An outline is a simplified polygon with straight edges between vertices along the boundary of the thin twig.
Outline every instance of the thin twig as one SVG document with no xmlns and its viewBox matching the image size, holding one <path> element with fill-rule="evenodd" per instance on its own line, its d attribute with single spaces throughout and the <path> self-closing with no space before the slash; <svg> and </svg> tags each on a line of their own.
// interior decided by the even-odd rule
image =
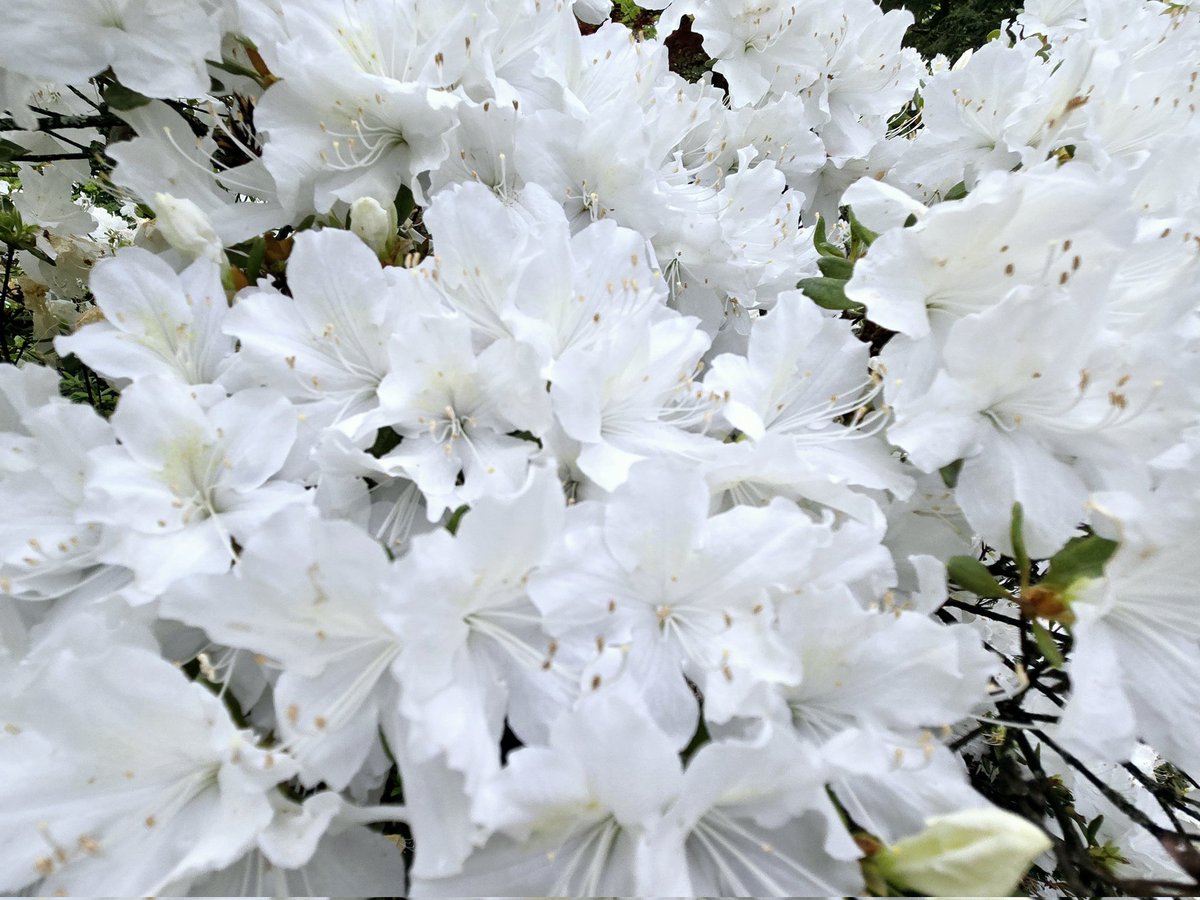
<svg viewBox="0 0 1200 900">
<path fill-rule="evenodd" d="M 68 84 L 68 88 L 78 97 L 94 109 L 102 113 L 104 112 L 103 107 L 95 102 L 94 100 L 82 92 L 76 87 Z"/>
<path fill-rule="evenodd" d="M 1019 627 L 1019 622 L 1016 618 L 997 613 L 987 608 L 976 606 L 952 599 L 949 599 L 942 605 L 951 607 L 965 611 L 981 617 L 1004 623 L 1012 626 Z"/>
<path fill-rule="evenodd" d="M 1102 780 L 1079 760 L 1039 730 L 1030 730 L 1034 735 L 1056 753 L 1069 765 L 1081 774 L 1115 806 L 1135 823 L 1155 837 L 1178 865 L 1189 875 L 1198 880 L 1191 888 L 1200 891 L 1200 852 L 1190 842 L 1191 835 L 1180 835 L 1152 821 L 1148 816 Z"/>
<path fill-rule="evenodd" d="M 1076 863 L 1087 854 L 1087 849 L 1081 841 L 1074 822 L 1068 817 L 1060 804 L 1054 803 L 1046 803 L 1050 807 L 1062 833 L 1061 843 L 1065 845 L 1064 852 L 1057 854 L 1060 869 L 1074 892 L 1079 896 L 1087 896 L 1092 893 L 1085 885 Z M 1016 729 L 1011 733 L 1022 753 L 1026 766 L 1037 780 L 1039 797 L 1046 802 L 1044 786 L 1050 781 L 1028 739 L 1020 730 Z"/>
<path fill-rule="evenodd" d="M 1174 808 L 1162 795 L 1163 786 L 1151 779 L 1136 766 L 1128 761 L 1121 766 L 1134 777 L 1156 800 L 1174 827 L 1176 832 L 1182 836 L 1187 836 L 1187 831 L 1178 819 Z M 1186 810 L 1180 810 L 1196 818 L 1197 814 Z"/>
<path fill-rule="evenodd" d="M 3 281 L 3 286 L 0 290 L 0 354 L 5 362 L 11 363 L 12 361 L 9 349 L 7 331 L 7 303 L 9 292 L 11 271 L 16 249 L 10 245 L 5 258 Z"/>
<path fill-rule="evenodd" d="M 13 119 L 8 117 L 0 117 L 0 132 L 7 131 L 48 131 L 65 128 L 100 128 L 111 127 L 124 124 L 122 120 L 110 114 L 101 114 L 85 116 L 68 116 L 45 112 L 48 117 L 39 119 L 31 128 L 24 128 Z M 36 108 L 32 108 L 36 112 L 43 112 Z"/>
<path fill-rule="evenodd" d="M 90 152 L 83 153 L 64 153 L 39 155 L 17 156 L 10 158 L 9 162 L 16 163 L 24 162 L 27 163 L 39 163 L 63 160 L 86 160 L 91 158 Z"/>
</svg>

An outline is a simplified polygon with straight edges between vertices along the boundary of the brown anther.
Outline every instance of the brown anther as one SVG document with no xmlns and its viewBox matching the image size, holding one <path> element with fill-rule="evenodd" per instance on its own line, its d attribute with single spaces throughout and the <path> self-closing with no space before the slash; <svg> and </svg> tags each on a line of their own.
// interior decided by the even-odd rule
<svg viewBox="0 0 1200 900">
<path fill-rule="evenodd" d="M 1029 587 L 1017 601 L 1023 615 L 1030 619 L 1039 618 L 1070 624 L 1076 619 L 1063 596 L 1056 589 L 1040 586 Z"/>
<path fill-rule="evenodd" d="M 600 686 L 602 681 L 601 676 L 597 674 L 592 677 L 591 682 L 591 690 L 597 690 Z"/>
<path fill-rule="evenodd" d="M 326 718 L 318 715 L 313 719 L 315 727 L 319 730 L 324 730 L 327 726 L 328 723 Z"/>
</svg>

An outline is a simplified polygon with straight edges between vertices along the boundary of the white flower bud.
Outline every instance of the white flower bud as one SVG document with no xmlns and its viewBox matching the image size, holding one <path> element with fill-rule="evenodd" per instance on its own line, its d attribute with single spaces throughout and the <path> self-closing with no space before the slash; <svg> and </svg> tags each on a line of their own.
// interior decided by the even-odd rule
<svg viewBox="0 0 1200 900">
<path fill-rule="evenodd" d="M 194 202 L 164 193 L 156 193 L 154 201 L 157 229 L 170 246 L 189 259 L 206 258 L 219 264 L 224 262 L 223 245 L 208 217 Z"/>
<path fill-rule="evenodd" d="M 1036 858 L 1051 847 L 1051 841 L 1041 830 L 1020 816 L 992 807 L 983 807 L 928 819 L 925 830 L 882 851 L 873 860 L 879 873 L 892 885 L 910 891 L 933 896 L 1009 896 Z"/>
<path fill-rule="evenodd" d="M 950 69 L 955 72 L 963 70 L 974 54 L 974 50 L 969 48 L 960 55 L 955 62 L 951 65 Z"/>
<path fill-rule="evenodd" d="M 397 215 L 394 205 L 385 208 L 372 197 L 361 197 L 353 203 L 350 210 L 350 230 L 368 245 L 378 254 L 383 253 L 386 249 L 389 241 L 397 234 Z"/>
<path fill-rule="evenodd" d="M 574 0 L 573 13 L 583 22 L 593 25 L 599 25 L 605 22 L 611 15 L 613 5 L 611 0 Z"/>
</svg>

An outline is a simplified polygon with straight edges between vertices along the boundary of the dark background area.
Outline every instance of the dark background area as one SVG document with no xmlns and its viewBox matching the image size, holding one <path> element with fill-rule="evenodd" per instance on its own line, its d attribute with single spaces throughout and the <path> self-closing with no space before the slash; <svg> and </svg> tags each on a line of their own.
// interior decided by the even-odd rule
<svg viewBox="0 0 1200 900">
<path fill-rule="evenodd" d="M 916 48 L 928 59 L 939 53 L 943 54 L 952 62 L 965 51 L 982 45 L 990 33 L 998 28 L 1003 20 L 1012 20 L 1023 6 L 1021 0 L 882 0 L 881 5 L 884 10 L 903 8 L 913 13 L 916 22 L 906 35 L 905 44 Z"/>
</svg>

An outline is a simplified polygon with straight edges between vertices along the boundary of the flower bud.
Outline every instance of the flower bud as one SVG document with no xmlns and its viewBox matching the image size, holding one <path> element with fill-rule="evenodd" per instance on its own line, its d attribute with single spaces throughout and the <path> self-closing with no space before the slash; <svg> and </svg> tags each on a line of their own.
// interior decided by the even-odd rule
<svg viewBox="0 0 1200 900">
<path fill-rule="evenodd" d="M 599 25 L 605 22 L 611 15 L 613 5 L 611 0 L 575 0 L 573 11 L 576 17 L 587 24 Z"/>
<path fill-rule="evenodd" d="M 386 251 L 388 244 L 397 233 L 397 214 L 393 205 L 385 209 L 378 201 L 370 197 L 361 197 L 353 203 L 350 210 L 350 230 L 374 250 L 379 255 Z"/>
<path fill-rule="evenodd" d="M 1020 816 L 992 807 L 983 807 L 927 819 L 925 830 L 882 851 L 871 859 L 876 870 L 892 885 L 903 890 L 933 896 L 1009 896 L 1036 858 L 1051 847 L 1051 841 L 1041 830 Z"/>
<path fill-rule="evenodd" d="M 157 229 L 170 246 L 189 259 L 205 258 L 220 264 L 224 262 L 223 246 L 214 228 L 205 213 L 193 201 L 176 198 L 166 193 L 156 193 L 154 203 Z"/>
</svg>

